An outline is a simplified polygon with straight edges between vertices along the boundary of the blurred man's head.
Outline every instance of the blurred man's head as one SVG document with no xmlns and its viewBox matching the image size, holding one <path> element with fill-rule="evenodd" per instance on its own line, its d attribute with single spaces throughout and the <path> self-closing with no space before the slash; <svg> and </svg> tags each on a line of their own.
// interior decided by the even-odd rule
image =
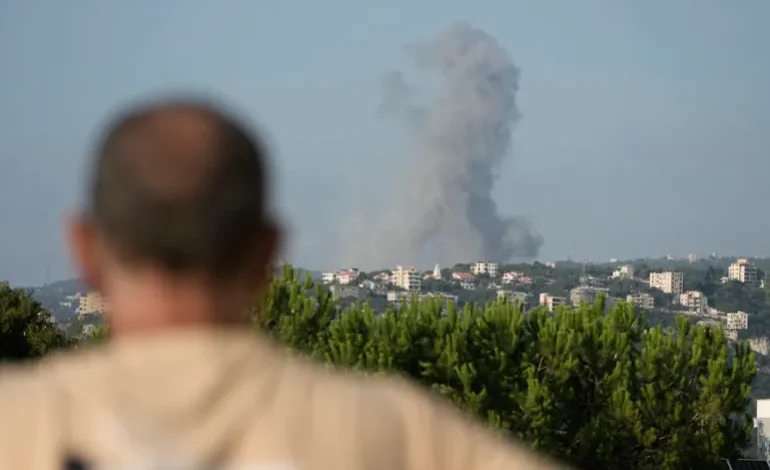
<svg viewBox="0 0 770 470">
<path fill-rule="evenodd" d="M 97 149 L 93 165 L 86 210 L 69 225 L 69 236 L 74 257 L 86 281 L 109 297 L 114 311 L 113 323 L 131 323 L 130 329 L 141 329 L 143 320 L 119 318 L 127 311 L 134 317 L 145 315 L 140 309 L 156 309 L 147 315 L 162 316 L 164 308 L 194 310 L 167 314 L 190 317 L 164 320 L 168 324 L 230 319 L 265 282 L 278 242 L 277 230 L 267 212 L 266 155 L 261 143 L 224 111 L 199 101 L 174 100 L 147 104 L 122 113 L 107 129 Z"/>
</svg>

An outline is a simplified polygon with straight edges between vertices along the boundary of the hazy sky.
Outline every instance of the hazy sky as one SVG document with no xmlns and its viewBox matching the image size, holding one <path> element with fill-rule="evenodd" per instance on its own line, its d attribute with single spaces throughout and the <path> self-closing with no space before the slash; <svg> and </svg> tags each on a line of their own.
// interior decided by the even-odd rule
<svg viewBox="0 0 770 470">
<path fill-rule="evenodd" d="M 563 0 L 511 1 L 421 0 L 285 2 L 257 0 L 118 0 L 26 1 L 0 0 L 0 278 L 27 285 L 44 282 L 49 259 L 51 281 L 71 275 L 61 240 L 61 215 L 77 203 L 86 157 L 95 131 L 109 111 L 135 97 L 176 88 L 218 92 L 271 132 L 278 181 L 277 196 L 292 235 L 287 259 L 312 268 L 334 268 L 341 228 L 352 212 L 378 208 L 408 158 L 398 128 L 377 119 L 378 85 L 382 73 L 404 64 L 401 46 L 408 41 L 435 36 L 457 20 L 466 20 L 500 39 L 522 71 L 519 104 L 523 117 L 514 134 L 514 156 L 503 169 L 496 194 L 501 212 L 530 215 L 545 239 L 541 259 L 630 257 L 676 253 L 762 254 L 770 252 L 770 184 L 770 0 L 679 0 L 673 1 Z"/>
</svg>

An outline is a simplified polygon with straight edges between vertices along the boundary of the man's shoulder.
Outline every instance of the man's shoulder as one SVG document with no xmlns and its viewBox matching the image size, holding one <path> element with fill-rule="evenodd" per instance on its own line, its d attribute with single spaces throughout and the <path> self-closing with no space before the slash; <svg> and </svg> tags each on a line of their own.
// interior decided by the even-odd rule
<svg viewBox="0 0 770 470">
<path fill-rule="evenodd" d="M 327 427 L 330 421 L 344 422 L 373 420 L 380 423 L 380 429 L 391 429 L 402 426 L 400 417 L 408 404 L 415 401 L 419 395 L 409 383 L 393 375 L 374 374 L 332 367 L 307 357 L 290 355 L 285 357 L 282 366 L 282 395 L 285 402 L 304 404 L 318 423 L 320 427 Z"/>
<path fill-rule="evenodd" d="M 30 395 L 30 391 L 41 386 L 39 383 L 41 378 L 39 362 L 26 362 L 22 363 L 6 363 L 0 366 L 0 398 L 3 404 L 2 408 L 8 408 L 9 400 Z"/>
<path fill-rule="evenodd" d="M 407 380 L 393 374 L 373 373 L 330 367 L 322 363 L 303 357 L 287 357 L 285 364 L 290 381 L 296 381 L 304 383 L 316 393 L 320 394 L 351 407 L 358 405 L 370 409 L 381 409 L 386 412 L 393 411 L 393 407 L 407 406 L 428 399 L 428 394 Z"/>
<path fill-rule="evenodd" d="M 97 364 L 99 355 L 89 349 L 85 350 L 68 350 L 64 352 L 51 354 L 50 356 L 37 360 L 18 363 L 4 364 L 0 366 L 0 397 L 7 399 L 14 397 L 24 400 L 39 398 L 48 393 L 55 393 L 65 382 L 78 381 L 81 375 Z"/>
</svg>

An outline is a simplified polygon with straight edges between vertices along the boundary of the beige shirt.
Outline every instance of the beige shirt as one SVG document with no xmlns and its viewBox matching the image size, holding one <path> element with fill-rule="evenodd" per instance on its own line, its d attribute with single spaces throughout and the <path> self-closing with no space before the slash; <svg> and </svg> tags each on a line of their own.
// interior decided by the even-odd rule
<svg viewBox="0 0 770 470">
<path fill-rule="evenodd" d="M 248 331 L 220 330 L 190 330 L 128 339 L 47 358 L 35 365 L 0 368 L 0 470 L 60 470 L 67 455 L 80 458 L 92 469 L 119 470 L 178 469 L 345 470 L 442 470 L 545 469 L 566 468 L 547 462 L 521 445 L 496 439 L 481 426 L 464 421 L 455 411 L 409 384 L 388 379 L 364 380 L 349 374 L 331 374 L 322 367 L 290 357 Z"/>
</svg>

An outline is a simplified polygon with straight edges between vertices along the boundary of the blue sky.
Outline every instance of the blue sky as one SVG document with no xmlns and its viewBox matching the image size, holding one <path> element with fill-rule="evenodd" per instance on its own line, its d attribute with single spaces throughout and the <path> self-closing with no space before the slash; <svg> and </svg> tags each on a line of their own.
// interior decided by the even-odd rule
<svg viewBox="0 0 770 470">
<path fill-rule="evenodd" d="M 770 1 L 691 0 L 634 2 L 589 0 L 488 1 L 430 0 L 271 2 L 256 0 L 136 0 L 0 1 L 0 212 L 0 277 L 18 285 L 43 283 L 49 259 L 51 280 L 70 276 L 60 228 L 63 214 L 77 205 L 86 157 L 95 131 L 109 111 L 133 98 L 177 88 L 219 93 L 269 131 L 275 156 L 277 200 L 291 234 L 287 257 L 309 268 L 337 267 L 338 237 L 349 214 L 379 207 L 408 161 L 401 133 L 377 118 L 378 82 L 383 73 L 404 64 L 400 46 L 412 40 L 433 37 L 458 20 L 466 20 L 500 39 L 522 71 L 519 104 L 523 117 L 515 130 L 513 156 L 505 165 L 495 191 L 501 212 L 530 215 L 545 239 L 541 259 L 630 257 L 674 253 L 768 254 L 770 176 Z"/>
</svg>

